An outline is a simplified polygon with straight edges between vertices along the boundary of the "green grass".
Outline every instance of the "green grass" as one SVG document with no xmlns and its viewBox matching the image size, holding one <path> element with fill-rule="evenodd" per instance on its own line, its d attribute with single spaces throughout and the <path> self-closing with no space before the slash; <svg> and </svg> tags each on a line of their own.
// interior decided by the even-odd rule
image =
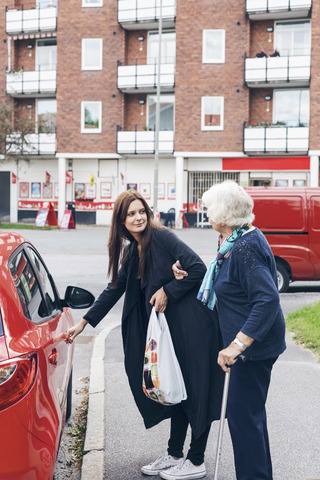
<svg viewBox="0 0 320 480">
<path fill-rule="evenodd" d="M 287 316 L 286 321 L 287 330 L 294 333 L 293 339 L 297 341 L 298 343 L 311 350 L 320 357 L 320 302 L 312 306 L 309 306 L 291 313 Z"/>
<path fill-rule="evenodd" d="M 4 229 L 15 230 L 19 229 L 26 230 L 32 230 L 33 228 L 36 230 L 41 230 L 42 228 L 43 227 L 36 227 L 34 228 L 33 224 L 29 224 L 9 223 L 0 223 L 0 230 L 6 230 Z M 57 226 L 49 227 L 47 224 L 44 228 L 46 230 L 52 229 L 56 229 L 58 228 Z"/>
</svg>

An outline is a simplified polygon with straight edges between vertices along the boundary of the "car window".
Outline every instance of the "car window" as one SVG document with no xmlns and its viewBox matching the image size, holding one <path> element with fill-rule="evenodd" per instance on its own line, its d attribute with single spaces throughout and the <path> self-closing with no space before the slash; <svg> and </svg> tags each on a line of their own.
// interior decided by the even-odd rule
<svg viewBox="0 0 320 480">
<path fill-rule="evenodd" d="M 10 262 L 9 267 L 20 301 L 25 317 L 27 318 L 36 324 L 43 322 L 43 318 L 47 316 L 47 310 L 37 279 L 28 259 L 22 249 Z"/>
<path fill-rule="evenodd" d="M 46 269 L 41 259 L 33 249 L 28 247 L 27 249 L 28 253 L 31 257 L 36 269 L 37 269 L 38 276 L 41 280 L 41 285 L 43 293 L 44 292 L 49 313 L 50 316 L 60 310 L 59 301 L 56 296 L 51 282 Z"/>
<path fill-rule="evenodd" d="M 3 334 L 3 329 L 2 325 L 1 312 L 0 315 L 0 336 L 4 335 Z"/>
</svg>

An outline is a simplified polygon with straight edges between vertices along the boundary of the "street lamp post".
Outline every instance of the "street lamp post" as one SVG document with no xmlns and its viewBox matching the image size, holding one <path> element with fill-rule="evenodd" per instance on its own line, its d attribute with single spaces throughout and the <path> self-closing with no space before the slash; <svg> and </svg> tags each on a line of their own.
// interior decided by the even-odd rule
<svg viewBox="0 0 320 480">
<path fill-rule="evenodd" d="M 155 136 L 155 145 L 154 168 L 154 183 L 153 206 L 153 211 L 155 215 L 157 213 L 158 203 L 158 182 L 159 160 L 159 142 L 160 120 L 160 95 L 161 91 L 160 86 L 160 79 L 161 57 L 162 29 L 162 0 L 159 0 L 159 17 L 158 38 L 159 36 L 157 67 L 157 78 L 156 101 L 156 113 Z"/>
</svg>

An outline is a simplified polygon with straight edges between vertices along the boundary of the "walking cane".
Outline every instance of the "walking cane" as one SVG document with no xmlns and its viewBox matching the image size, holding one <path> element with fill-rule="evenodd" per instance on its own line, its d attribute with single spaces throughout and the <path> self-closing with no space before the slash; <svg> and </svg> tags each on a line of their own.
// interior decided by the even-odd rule
<svg viewBox="0 0 320 480">
<path fill-rule="evenodd" d="M 223 395 L 221 409 L 220 421 L 218 439 L 216 454 L 215 465 L 214 475 L 213 480 L 218 480 L 218 469 L 221 452 L 223 432 L 225 420 L 227 403 L 229 386 L 231 368 L 229 367 L 226 373 L 225 372 L 225 377 Z"/>
</svg>

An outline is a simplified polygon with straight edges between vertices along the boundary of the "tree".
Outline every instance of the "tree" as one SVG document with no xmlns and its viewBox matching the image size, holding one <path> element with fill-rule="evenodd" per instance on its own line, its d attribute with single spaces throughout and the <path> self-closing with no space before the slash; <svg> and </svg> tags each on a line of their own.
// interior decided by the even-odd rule
<svg viewBox="0 0 320 480">
<path fill-rule="evenodd" d="M 32 153 L 32 147 L 30 144 L 28 137 L 35 129 L 33 120 L 28 118 L 22 114 L 23 110 L 19 107 L 14 110 L 8 101 L 3 101 L 0 105 L 0 154 L 5 159 L 11 158 L 16 160 L 27 159 L 28 154 Z"/>
</svg>

